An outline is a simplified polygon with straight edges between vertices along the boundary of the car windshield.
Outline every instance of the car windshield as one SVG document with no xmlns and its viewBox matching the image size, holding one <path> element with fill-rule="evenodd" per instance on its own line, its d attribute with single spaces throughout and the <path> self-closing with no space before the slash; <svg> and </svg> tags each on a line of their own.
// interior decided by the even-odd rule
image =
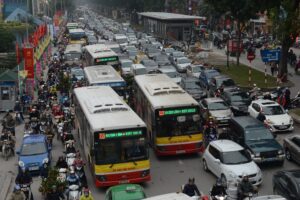
<svg viewBox="0 0 300 200">
<path fill-rule="evenodd" d="M 185 88 L 195 89 L 196 88 L 200 88 L 199 83 L 200 85 L 199 81 L 198 83 L 195 81 L 186 81 L 185 84 Z"/>
<path fill-rule="evenodd" d="M 165 116 L 161 118 L 157 118 L 157 136 L 160 137 L 168 137 L 193 134 L 199 133 L 200 129 L 201 129 L 199 121 L 201 119 L 192 115 L 185 115 L 183 116 Z"/>
<path fill-rule="evenodd" d="M 285 114 L 285 113 L 281 106 L 277 105 L 273 106 L 267 106 L 263 107 L 263 111 L 265 115 L 278 115 Z"/>
<path fill-rule="evenodd" d="M 193 73 L 197 73 L 201 72 L 201 67 L 199 66 L 194 66 L 192 69 Z"/>
<path fill-rule="evenodd" d="M 74 74 L 76 76 L 83 76 L 84 74 L 85 73 L 81 70 L 72 70 L 72 74 Z"/>
<path fill-rule="evenodd" d="M 122 62 L 121 67 L 124 68 L 130 68 L 133 63 L 131 62 Z"/>
<path fill-rule="evenodd" d="M 249 99 L 248 95 L 244 92 L 240 92 L 242 93 L 236 93 L 232 94 L 231 99 L 232 102 L 236 102 L 245 101 L 249 100 Z"/>
<path fill-rule="evenodd" d="M 73 33 L 71 34 L 70 35 L 70 39 L 73 40 L 79 40 L 85 37 L 85 33 Z"/>
<path fill-rule="evenodd" d="M 132 46 L 128 46 L 126 49 L 128 50 L 126 51 L 137 51 L 137 49 L 136 48 Z"/>
<path fill-rule="evenodd" d="M 109 48 L 116 53 L 120 53 L 121 51 L 122 50 L 118 47 L 111 47 L 113 48 Z"/>
<path fill-rule="evenodd" d="M 208 104 L 208 109 L 213 111 L 216 110 L 227 110 L 228 108 L 228 106 L 224 103 L 226 102 L 212 102 Z"/>
<path fill-rule="evenodd" d="M 241 151 L 237 151 L 223 152 L 221 158 L 222 163 L 229 165 L 231 165 L 242 164 L 251 162 L 251 159 L 248 153 L 244 150 L 239 150 Z"/>
<path fill-rule="evenodd" d="M 217 85 L 219 88 L 222 84 L 224 87 L 228 87 L 235 86 L 235 84 L 233 80 L 231 79 L 217 79 Z"/>
<path fill-rule="evenodd" d="M 207 80 L 208 79 L 210 79 L 216 76 L 220 75 L 219 72 L 215 71 L 210 71 L 206 73 Z"/>
<path fill-rule="evenodd" d="M 168 72 L 165 74 L 171 78 L 175 78 L 179 76 L 178 75 L 176 71 L 170 71 L 172 72 Z"/>
<path fill-rule="evenodd" d="M 38 143 L 29 143 L 23 144 L 20 154 L 22 156 L 24 156 L 37 155 L 46 153 L 47 151 L 45 143 L 40 142 Z"/>
<path fill-rule="evenodd" d="M 120 140 L 116 139 L 117 140 L 102 141 L 95 145 L 95 154 L 96 164 L 110 164 L 128 162 L 132 161 L 134 162 L 139 160 L 143 160 L 148 158 L 147 143 L 145 137 L 140 137 L 142 138 L 138 138 L 124 139 Z"/>
<path fill-rule="evenodd" d="M 270 140 L 274 139 L 274 138 L 270 131 L 263 127 L 259 128 L 246 128 L 245 135 L 245 140 L 248 141 L 255 141 L 266 140 Z"/>
<path fill-rule="evenodd" d="M 181 64 L 190 63 L 190 60 L 185 58 L 181 59 L 178 59 L 178 63 Z"/>
</svg>

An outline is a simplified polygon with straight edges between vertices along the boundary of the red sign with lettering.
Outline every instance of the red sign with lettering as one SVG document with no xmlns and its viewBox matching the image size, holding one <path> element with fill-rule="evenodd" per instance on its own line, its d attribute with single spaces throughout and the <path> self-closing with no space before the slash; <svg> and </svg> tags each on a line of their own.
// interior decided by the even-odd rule
<svg viewBox="0 0 300 200">
<path fill-rule="evenodd" d="M 253 52 L 248 52 L 247 54 L 247 58 L 249 62 L 253 61 L 255 58 L 255 53 Z"/>
<path fill-rule="evenodd" d="M 23 49 L 24 65 L 25 70 L 27 70 L 27 78 L 30 79 L 34 79 L 34 55 L 33 48 L 31 47 L 24 47 Z"/>
</svg>

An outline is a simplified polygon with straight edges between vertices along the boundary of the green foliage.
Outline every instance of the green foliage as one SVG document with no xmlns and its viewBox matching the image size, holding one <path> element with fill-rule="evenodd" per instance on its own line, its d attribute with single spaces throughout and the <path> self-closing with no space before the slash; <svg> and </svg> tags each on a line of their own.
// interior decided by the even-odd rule
<svg viewBox="0 0 300 200">
<path fill-rule="evenodd" d="M 12 69 L 17 65 L 16 58 L 16 54 L 14 53 L 5 53 L 5 54 L 0 56 L 0 68 L 3 69 Z"/>
<path fill-rule="evenodd" d="M 39 192 L 40 192 L 44 195 L 45 195 L 50 192 L 51 192 L 52 188 L 54 185 L 62 192 L 63 192 L 63 190 L 66 186 L 66 182 L 60 182 L 57 178 L 59 174 L 58 170 L 54 168 L 51 168 L 49 169 L 48 178 L 43 180 L 40 187 L 39 188 Z"/>
<path fill-rule="evenodd" d="M 0 25 L 0 52 L 9 52 L 13 50 L 14 49 L 14 45 L 13 43 L 15 40 L 15 36 L 14 36 L 12 31 L 3 26 Z"/>
</svg>

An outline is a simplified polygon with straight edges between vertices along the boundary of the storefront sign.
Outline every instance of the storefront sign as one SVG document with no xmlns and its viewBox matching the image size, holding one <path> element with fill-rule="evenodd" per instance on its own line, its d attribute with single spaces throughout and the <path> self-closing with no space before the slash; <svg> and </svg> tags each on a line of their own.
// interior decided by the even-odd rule
<svg viewBox="0 0 300 200">
<path fill-rule="evenodd" d="M 30 79 L 34 79 L 34 55 L 33 48 L 31 47 L 24 47 L 23 50 L 24 64 L 24 68 L 27 72 L 28 73 L 27 78 Z"/>
</svg>

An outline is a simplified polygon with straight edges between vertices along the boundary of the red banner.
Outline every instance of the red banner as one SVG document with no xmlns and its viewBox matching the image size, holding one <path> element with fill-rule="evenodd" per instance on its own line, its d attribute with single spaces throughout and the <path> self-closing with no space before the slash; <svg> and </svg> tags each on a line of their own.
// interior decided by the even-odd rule
<svg viewBox="0 0 300 200">
<path fill-rule="evenodd" d="M 30 79 L 34 79 L 34 55 L 33 48 L 31 47 L 24 47 L 23 49 L 24 65 L 24 69 L 27 70 L 27 78 Z"/>
</svg>

